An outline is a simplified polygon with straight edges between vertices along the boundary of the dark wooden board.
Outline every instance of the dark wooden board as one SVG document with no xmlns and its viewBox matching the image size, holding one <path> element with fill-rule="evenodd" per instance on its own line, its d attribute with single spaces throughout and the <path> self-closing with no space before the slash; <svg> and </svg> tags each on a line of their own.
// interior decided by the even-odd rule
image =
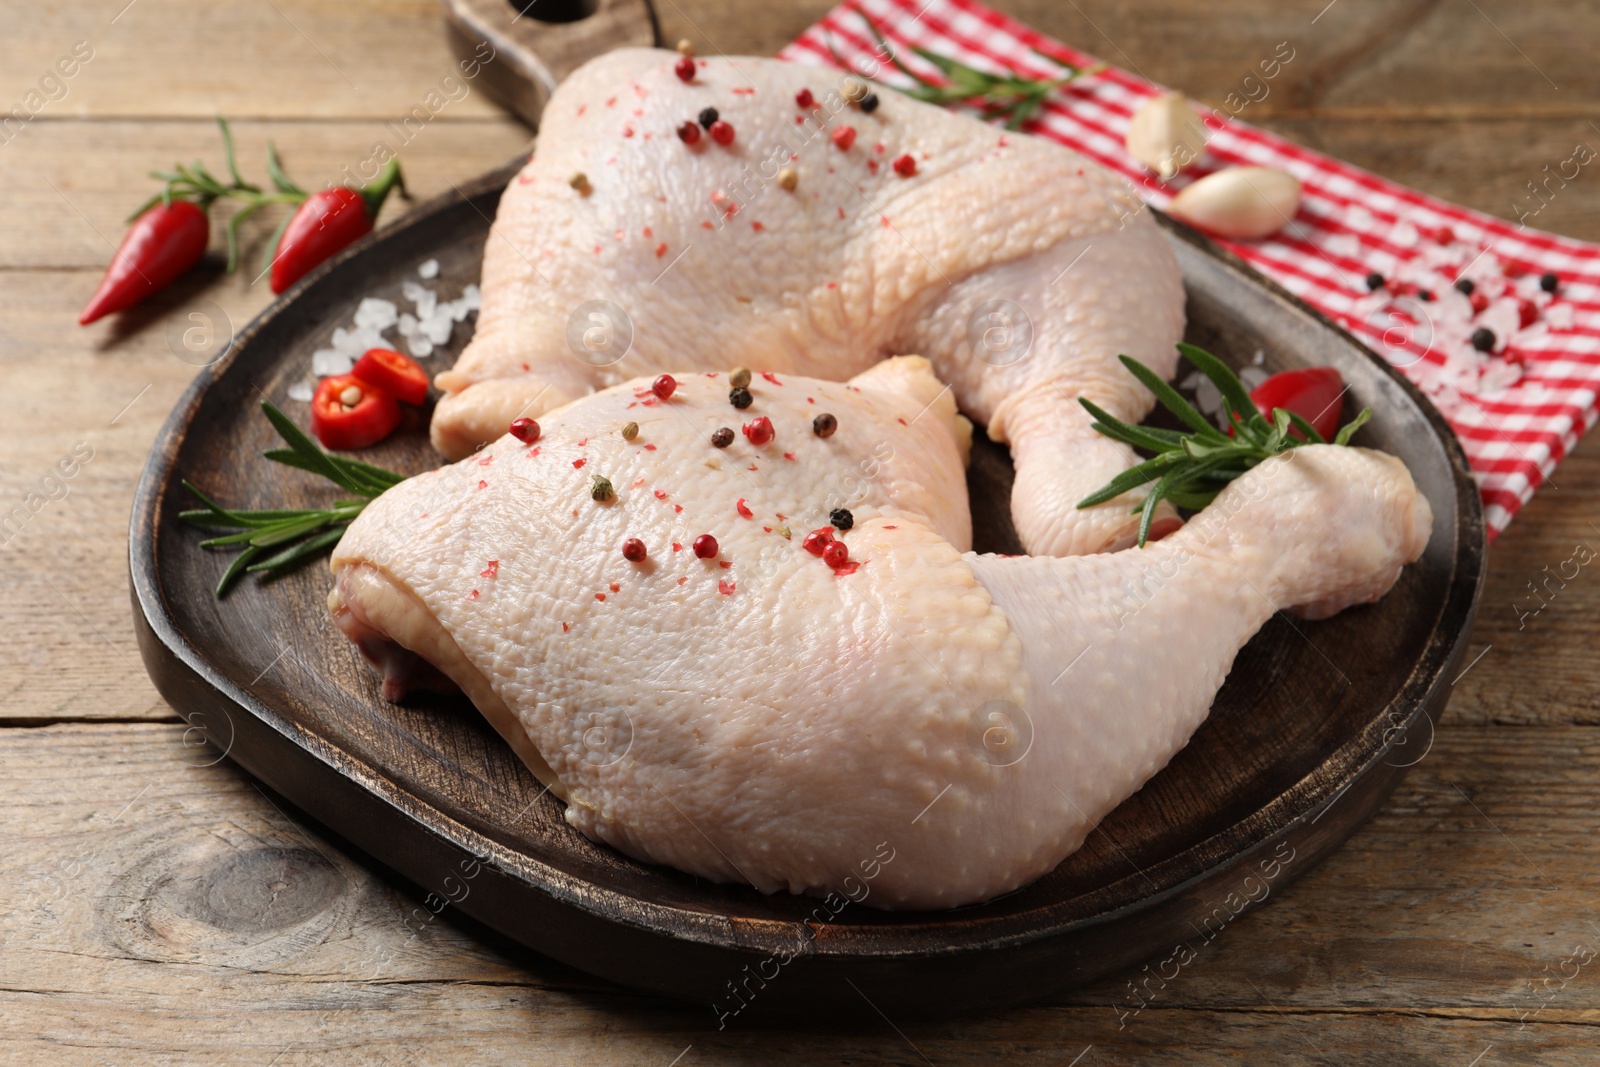
<svg viewBox="0 0 1600 1067">
<path fill-rule="evenodd" d="M 255 409 L 263 396 L 304 417 L 285 392 L 365 294 L 399 299 L 400 282 L 425 258 L 439 258 L 441 296 L 475 280 L 490 218 L 516 161 L 413 213 L 325 265 L 243 331 L 228 354 L 196 379 L 159 436 L 135 498 L 130 535 L 132 594 L 142 656 L 162 695 L 229 756 L 321 822 L 401 874 L 525 945 L 615 982 L 732 1010 L 731 987 L 750 989 L 748 1014 L 860 1013 L 866 1000 L 894 1016 L 979 1009 L 1049 996 L 1225 927 L 1234 913 L 1306 871 L 1364 822 L 1423 750 L 1457 672 L 1481 581 L 1485 542 L 1476 488 L 1448 426 L 1409 384 L 1343 332 L 1198 236 L 1167 223 L 1188 286 L 1189 339 L 1236 363 L 1264 349 L 1269 368 L 1331 363 L 1344 373 L 1356 402 L 1378 412 L 1362 441 L 1403 457 L 1436 513 L 1430 548 L 1383 601 L 1316 624 L 1276 617 L 1241 652 L 1208 720 L 1165 770 L 1109 817 L 1081 850 L 1036 884 L 989 904 L 943 913 L 886 914 L 852 906 L 818 924 L 818 901 L 717 885 L 633 861 L 583 838 L 478 714 L 459 700 L 397 708 L 380 699 L 376 677 L 327 620 L 328 571 L 319 565 L 270 584 L 245 583 L 220 603 L 210 591 L 228 558 L 198 549 L 199 533 L 175 518 L 188 505 L 180 477 L 240 506 L 282 505 L 327 496 L 309 477 L 258 459 L 277 440 Z M 979 550 L 1015 550 L 1008 520 L 1009 462 L 1001 448 L 979 447 L 969 476 Z M 415 473 L 438 464 L 420 425 L 371 451 L 374 462 Z M 468 331 L 460 329 L 433 369 L 454 358 Z"/>
</svg>

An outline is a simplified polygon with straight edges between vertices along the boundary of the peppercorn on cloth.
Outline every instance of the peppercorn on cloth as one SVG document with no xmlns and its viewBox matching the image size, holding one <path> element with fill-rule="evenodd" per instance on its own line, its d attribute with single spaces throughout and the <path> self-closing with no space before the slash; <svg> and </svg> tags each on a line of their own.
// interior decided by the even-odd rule
<svg viewBox="0 0 1600 1067">
<path fill-rule="evenodd" d="M 1187 183 L 1234 164 L 1268 166 L 1290 171 L 1303 185 L 1302 207 L 1283 231 L 1262 240 L 1218 242 L 1353 333 L 1422 389 L 1442 411 L 1462 441 L 1481 491 L 1492 541 L 1596 419 L 1600 371 L 1600 247 L 1538 231 L 1442 201 L 1256 129 L 1237 118 L 1294 62 L 1293 43 L 1285 42 L 1259 63 L 1217 110 L 1197 105 L 1210 131 L 1201 160 L 1169 182 L 1160 182 L 1129 155 L 1122 142 L 1133 113 L 1164 89 L 1110 65 L 1052 93 L 1023 128 L 1069 146 L 1130 179 L 1148 203 L 1163 208 Z M 821 66 L 849 65 L 892 85 L 912 84 L 887 56 L 935 82 L 944 80 L 938 69 L 911 50 L 918 47 L 988 72 L 1046 79 L 1099 65 L 1099 59 L 1069 47 L 973 0 L 853 0 L 833 10 L 779 54 L 785 59 Z M 879 46 L 874 24 L 891 47 Z"/>
</svg>

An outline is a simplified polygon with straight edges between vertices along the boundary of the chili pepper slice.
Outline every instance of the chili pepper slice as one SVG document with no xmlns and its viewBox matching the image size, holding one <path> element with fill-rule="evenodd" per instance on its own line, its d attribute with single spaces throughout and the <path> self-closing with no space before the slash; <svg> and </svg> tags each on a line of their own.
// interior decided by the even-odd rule
<svg viewBox="0 0 1600 1067">
<path fill-rule="evenodd" d="M 404 184 L 397 160 L 391 160 L 374 182 L 358 190 L 343 186 L 320 190 L 307 197 L 290 219 L 275 249 L 271 272 L 271 285 L 274 293 L 281 293 L 318 265 L 371 231 L 378 212 L 391 189 L 398 187 L 404 193 Z"/>
<path fill-rule="evenodd" d="M 164 289 L 194 266 L 202 257 L 208 244 L 210 225 L 205 210 L 190 200 L 174 199 L 168 203 L 156 203 L 138 216 L 128 230 L 99 287 L 79 317 L 80 325 L 87 325 L 106 315 L 125 310 Z"/>
<path fill-rule="evenodd" d="M 1338 430 L 1343 408 L 1344 381 L 1336 368 L 1323 366 L 1307 368 L 1277 373 L 1262 381 L 1250 394 L 1263 416 L 1270 420 L 1274 409 L 1279 408 L 1291 411 L 1307 420 L 1320 435 L 1331 440 Z M 1295 437 L 1303 437 L 1299 430 L 1291 430 Z"/>
<path fill-rule="evenodd" d="M 353 370 L 354 376 L 384 390 L 403 403 L 420 406 L 425 403 L 428 395 L 429 381 L 427 374 L 417 362 L 399 352 L 387 349 L 375 348 L 367 351 L 356 363 Z"/>
<path fill-rule="evenodd" d="M 399 425 L 401 415 L 398 403 L 394 396 L 380 387 L 351 374 L 326 377 L 320 382 L 311 402 L 311 430 L 327 449 L 352 450 L 367 447 L 384 439 Z"/>
</svg>

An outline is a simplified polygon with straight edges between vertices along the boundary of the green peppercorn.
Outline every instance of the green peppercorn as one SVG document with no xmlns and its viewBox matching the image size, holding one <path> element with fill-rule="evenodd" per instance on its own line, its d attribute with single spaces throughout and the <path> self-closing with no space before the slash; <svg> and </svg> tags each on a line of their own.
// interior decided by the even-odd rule
<svg viewBox="0 0 1600 1067">
<path fill-rule="evenodd" d="M 593 475 L 592 480 L 591 495 L 593 500 L 600 502 L 606 502 L 611 500 L 616 496 L 611 482 L 606 477 L 599 475 Z"/>
<path fill-rule="evenodd" d="M 747 387 L 750 383 L 752 379 L 752 373 L 748 368 L 740 366 L 733 369 L 729 375 L 729 382 L 731 387 L 738 388 Z"/>
<path fill-rule="evenodd" d="M 630 421 L 622 428 L 621 433 L 624 440 L 631 442 L 637 438 L 639 431 L 638 423 Z"/>
</svg>

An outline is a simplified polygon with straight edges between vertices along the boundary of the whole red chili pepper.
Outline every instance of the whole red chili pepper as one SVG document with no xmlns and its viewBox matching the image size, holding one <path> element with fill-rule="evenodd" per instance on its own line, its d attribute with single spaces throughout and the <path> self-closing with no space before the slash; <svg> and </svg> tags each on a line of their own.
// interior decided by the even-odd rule
<svg viewBox="0 0 1600 1067">
<path fill-rule="evenodd" d="M 210 224 L 205 210 L 193 201 L 173 198 L 169 203 L 156 203 L 137 217 L 125 236 L 98 289 L 80 316 L 80 325 L 86 325 L 106 315 L 125 310 L 164 288 L 193 267 L 203 257 L 209 238 Z"/>
<path fill-rule="evenodd" d="M 390 190 L 396 186 L 405 191 L 397 160 L 391 160 L 375 180 L 359 190 L 343 186 L 325 189 L 311 194 L 291 217 L 275 250 L 271 273 L 271 287 L 275 293 L 281 293 L 319 264 L 371 231 L 375 219 Z"/>
</svg>

